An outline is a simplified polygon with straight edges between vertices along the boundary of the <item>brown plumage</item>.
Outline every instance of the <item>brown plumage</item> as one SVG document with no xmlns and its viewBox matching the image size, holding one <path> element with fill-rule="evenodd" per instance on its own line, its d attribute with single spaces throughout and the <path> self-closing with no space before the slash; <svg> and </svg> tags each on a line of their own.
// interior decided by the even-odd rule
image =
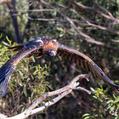
<svg viewBox="0 0 119 119">
<path fill-rule="evenodd" d="M 92 75 L 95 79 L 99 78 L 97 79 L 101 79 L 105 81 L 109 84 L 117 88 L 118 89 L 119 89 L 119 85 L 115 84 L 103 71 L 93 60 L 84 54 L 79 51 L 76 50 L 72 48 L 70 48 L 61 44 L 58 44 L 57 49 L 57 54 L 60 54 L 60 56 L 64 57 L 66 54 L 69 58 L 68 57 L 69 61 L 71 57 L 75 59 L 76 60 L 74 60 L 77 65 L 81 65 L 80 66 L 82 69 L 87 71 L 92 74 Z"/>
<path fill-rule="evenodd" d="M 42 48 L 43 51 L 43 54 L 46 52 L 50 53 L 50 51 L 53 52 L 53 55 L 57 55 L 56 54 L 61 56 L 62 57 L 69 57 L 67 58 L 68 62 L 70 60 L 74 62 L 78 65 L 85 71 L 85 70 L 90 73 L 91 73 L 95 80 L 96 78 L 101 79 L 105 81 L 109 84 L 119 89 L 119 85 L 115 84 L 104 72 L 93 60 L 84 54 L 79 51 L 76 50 L 72 48 L 66 46 L 59 43 L 58 42 L 57 40 L 48 40 Z M 33 54 L 37 54 L 42 51 L 41 50 L 41 48 L 38 52 L 38 50 L 32 53 Z M 42 54 L 42 53 L 40 54 L 41 56 Z"/>
</svg>

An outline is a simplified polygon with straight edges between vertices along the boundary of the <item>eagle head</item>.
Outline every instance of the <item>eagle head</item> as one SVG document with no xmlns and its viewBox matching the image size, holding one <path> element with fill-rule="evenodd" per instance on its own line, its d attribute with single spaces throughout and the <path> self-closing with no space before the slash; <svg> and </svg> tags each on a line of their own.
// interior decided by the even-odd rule
<svg viewBox="0 0 119 119">
<path fill-rule="evenodd" d="M 57 40 L 55 39 L 51 39 L 53 40 L 49 40 L 44 43 L 43 47 L 43 51 L 49 55 L 51 56 L 55 56 L 57 53 L 58 48 L 59 44 Z"/>
</svg>

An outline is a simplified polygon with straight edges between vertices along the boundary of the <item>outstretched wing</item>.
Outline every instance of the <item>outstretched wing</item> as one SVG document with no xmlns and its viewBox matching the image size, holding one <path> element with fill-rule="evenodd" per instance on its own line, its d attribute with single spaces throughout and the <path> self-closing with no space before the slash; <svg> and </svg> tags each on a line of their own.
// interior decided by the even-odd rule
<svg viewBox="0 0 119 119">
<path fill-rule="evenodd" d="M 0 69 L 0 96 L 4 96 L 6 93 L 8 83 L 10 79 L 12 73 L 14 72 L 17 65 L 22 59 L 30 54 L 31 54 L 36 51 L 39 50 L 38 54 L 39 53 L 41 53 L 40 55 L 42 56 L 43 54 L 42 49 L 40 45 L 40 41 L 38 45 L 38 43 L 34 41 L 33 43 L 28 43 L 28 44 L 24 46 L 14 47 L 17 51 L 18 48 L 18 52 L 5 63 Z"/>
<path fill-rule="evenodd" d="M 26 57 L 30 58 L 29 57 L 33 56 L 37 58 L 38 56 L 38 58 L 42 56 L 43 54 L 42 49 L 40 49 L 33 51 L 33 52 L 26 56 Z M 9 47 L 10 50 L 19 52 L 19 51 L 23 50 L 24 46 L 25 45 L 15 45 L 17 46 Z"/>
<path fill-rule="evenodd" d="M 70 59 L 76 63 L 76 64 L 81 66 L 82 69 L 83 67 L 83 69 L 88 71 L 92 74 L 95 79 L 97 78 L 102 79 L 108 83 L 119 89 L 119 85 L 115 84 L 103 71 L 95 62 L 94 64 L 94 61 L 89 58 L 89 57 L 82 53 L 76 50 L 65 46 L 60 44 L 58 49 L 58 53 L 59 55 L 64 57 L 67 56 L 68 56 L 69 61 Z"/>
</svg>

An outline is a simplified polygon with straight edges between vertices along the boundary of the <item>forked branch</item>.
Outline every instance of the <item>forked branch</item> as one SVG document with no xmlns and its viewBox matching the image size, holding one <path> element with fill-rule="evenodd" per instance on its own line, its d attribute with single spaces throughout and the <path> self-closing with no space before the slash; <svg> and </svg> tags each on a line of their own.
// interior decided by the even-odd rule
<svg viewBox="0 0 119 119">
<path fill-rule="evenodd" d="M 78 81 L 82 79 L 86 79 L 90 76 L 86 74 L 81 74 L 83 75 L 79 75 L 74 78 L 70 83 L 62 88 L 59 89 L 51 92 L 48 92 L 44 94 L 33 102 L 26 110 L 19 114 L 12 117 L 7 117 L 6 115 L 0 114 L 0 119 L 24 119 L 30 116 L 31 115 L 38 113 L 51 106 L 52 105 L 53 105 L 59 101 L 64 97 L 69 94 L 74 90 L 78 90 L 77 89 L 85 92 L 89 94 L 90 94 L 92 93 L 88 90 L 84 88 L 79 86 L 79 82 Z M 42 104 L 40 107 L 39 104 Z M 50 96 L 50 100 L 49 98 Z"/>
</svg>

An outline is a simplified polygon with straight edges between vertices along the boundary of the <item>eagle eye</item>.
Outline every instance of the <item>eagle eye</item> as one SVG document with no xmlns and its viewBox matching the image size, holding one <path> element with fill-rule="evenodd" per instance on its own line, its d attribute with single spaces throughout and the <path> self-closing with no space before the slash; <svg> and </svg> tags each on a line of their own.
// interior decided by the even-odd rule
<svg viewBox="0 0 119 119">
<path fill-rule="evenodd" d="M 55 43 L 58 41 L 55 39 L 53 39 L 52 42 Z"/>
<path fill-rule="evenodd" d="M 44 43 L 42 39 L 37 39 L 36 42 L 40 44 L 41 47 Z"/>
</svg>

